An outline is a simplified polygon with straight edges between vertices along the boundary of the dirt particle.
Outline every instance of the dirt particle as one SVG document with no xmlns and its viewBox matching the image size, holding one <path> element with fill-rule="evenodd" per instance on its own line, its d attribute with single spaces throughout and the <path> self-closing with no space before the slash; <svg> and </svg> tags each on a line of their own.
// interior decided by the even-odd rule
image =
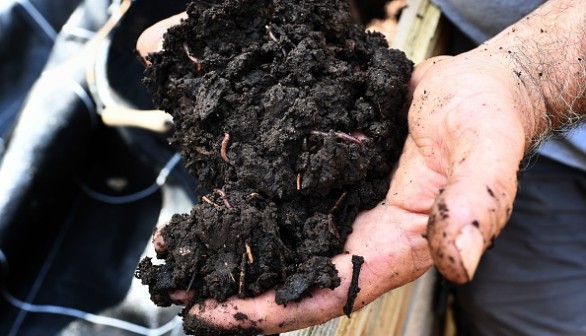
<svg viewBox="0 0 586 336">
<path fill-rule="evenodd" d="M 239 312 L 238 312 L 234 314 L 234 318 L 238 321 L 248 320 L 248 316 L 246 314 Z"/>
<path fill-rule="evenodd" d="M 439 212 L 439 214 L 442 220 L 449 218 L 449 210 L 447 206 L 443 200 L 442 200 L 437 203 L 437 208 Z"/>
</svg>

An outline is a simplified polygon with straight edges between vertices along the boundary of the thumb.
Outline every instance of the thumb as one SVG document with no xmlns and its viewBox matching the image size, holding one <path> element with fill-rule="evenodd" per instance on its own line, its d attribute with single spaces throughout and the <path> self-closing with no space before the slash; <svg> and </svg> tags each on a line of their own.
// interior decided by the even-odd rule
<svg viewBox="0 0 586 336">
<path fill-rule="evenodd" d="M 485 148 L 481 145 L 462 162 L 455 166 L 453 175 L 449 179 L 445 187 L 436 198 L 429 217 L 427 235 L 434 262 L 437 268 L 447 280 L 457 283 L 465 283 L 472 279 L 482 255 L 485 250 L 491 245 L 502 229 L 510 216 L 517 187 L 517 176 L 520 159 L 517 155 L 503 157 L 496 153 L 487 155 L 493 148 Z M 499 146 L 491 140 L 490 146 Z"/>
<path fill-rule="evenodd" d="M 136 49 L 142 58 L 145 59 L 151 53 L 161 51 L 163 47 L 163 39 L 164 35 L 170 27 L 178 24 L 188 16 L 185 11 L 158 22 L 141 33 L 136 44 Z"/>
<path fill-rule="evenodd" d="M 472 279 L 483 253 L 499 234 L 510 216 L 517 189 L 519 166 L 529 143 L 526 128 L 530 129 L 527 117 L 532 105 L 522 86 L 506 67 L 494 60 L 469 53 L 454 57 L 431 61 L 422 68 L 421 77 L 415 88 L 412 103 L 409 111 L 410 134 L 429 166 L 444 176 L 442 188 L 434 198 L 429 215 L 427 234 L 430 251 L 436 267 L 447 280 L 457 283 L 465 283 Z"/>
</svg>

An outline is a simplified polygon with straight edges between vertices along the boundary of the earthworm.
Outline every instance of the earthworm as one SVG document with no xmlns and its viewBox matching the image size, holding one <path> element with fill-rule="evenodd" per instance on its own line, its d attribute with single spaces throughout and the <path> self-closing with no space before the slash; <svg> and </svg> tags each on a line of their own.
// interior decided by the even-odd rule
<svg viewBox="0 0 586 336">
<path fill-rule="evenodd" d="M 301 180 L 302 176 L 301 173 L 298 173 L 297 175 L 296 182 L 296 186 L 298 191 L 301 190 Z"/>
<path fill-rule="evenodd" d="M 227 194 L 226 196 L 225 192 L 220 189 L 214 189 L 214 193 L 220 196 L 220 197 L 223 201 L 225 206 L 230 209 L 232 206 L 228 199 Z"/>
<path fill-rule="evenodd" d="M 230 135 L 228 132 L 224 132 L 224 137 L 221 143 L 221 145 L 220 154 L 223 160 L 224 161 L 228 164 L 230 164 L 230 161 L 227 155 L 227 150 L 230 140 Z"/>
</svg>

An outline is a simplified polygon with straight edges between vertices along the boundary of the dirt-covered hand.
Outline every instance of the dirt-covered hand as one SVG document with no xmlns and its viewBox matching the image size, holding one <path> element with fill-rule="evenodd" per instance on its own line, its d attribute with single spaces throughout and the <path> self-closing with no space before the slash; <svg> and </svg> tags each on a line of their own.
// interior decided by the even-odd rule
<svg viewBox="0 0 586 336">
<path fill-rule="evenodd" d="M 510 215 L 517 186 L 517 175 L 520 163 L 527 149 L 526 129 L 530 129 L 525 112 L 531 105 L 529 95 L 511 70 L 487 55 L 475 51 L 458 56 L 433 58 L 419 65 L 413 76 L 414 94 L 409 113 L 409 134 L 399 166 L 393 181 L 389 198 L 398 206 L 415 212 L 430 213 L 427 234 L 432 256 L 436 266 L 447 279 L 457 283 L 464 283 L 472 278 L 482 254 L 498 235 Z M 412 200 L 423 193 L 428 194 L 427 203 L 418 209 L 413 207 Z"/>
<path fill-rule="evenodd" d="M 432 263 L 424 236 L 427 222 L 427 212 L 400 208 L 384 200 L 372 210 L 359 215 L 353 226 L 353 233 L 349 236 L 344 248 L 345 253 L 337 256 L 333 260 L 342 284 L 334 289 L 323 289 L 312 292 L 312 296 L 297 302 L 290 302 L 285 306 L 275 303 L 275 291 L 269 291 L 259 296 L 243 299 L 233 297 L 221 303 L 209 300 L 203 305 L 194 305 L 184 319 L 186 330 L 194 333 L 211 334 L 218 333 L 217 327 L 227 330 L 246 330 L 250 332 L 274 333 L 297 329 L 321 323 L 345 313 L 345 306 L 348 300 L 353 270 L 352 255 L 364 257 L 364 263 L 361 267 L 358 282 L 359 291 L 352 307 L 355 311 L 386 292 L 416 279 L 431 267 Z M 181 16 L 177 16 L 152 27 L 143 34 L 138 42 L 137 47 L 142 56 L 160 49 L 161 37 L 168 27 L 179 22 Z M 188 305 L 192 292 L 178 291 L 170 294 L 175 303 Z M 428 199 L 432 194 L 426 195 L 426 200 L 412 199 L 409 205 L 419 210 L 429 203 Z M 166 248 L 158 231 L 155 235 L 155 248 L 160 251 Z M 208 330 L 202 331 L 205 326 L 202 322 L 214 327 Z"/>
<path fill-rule="evenodd" d="M 360 214 L 354 224 L 354 232 L 349 236 L 345 246 L 347 253 L 336 256 L 333 260 L 341 280 L 341 285 L 333 290 L 322 289 L 312 292 L 312 296 L 304 299 L 300 302 L 290 302 L 285 306 L 275 303 L 275 290 L 270 290 L 256 297 L 242 299 L 231 297 L 220 303 L 209 299 L 203 304 L 196 304 L 184 317 L 185 329 L 196 334 L 221 335 L 218 328 L 238 334 L 238 332 L 271 334 L 294 330 L 323 323 L 333 318 L 343 315 L 348 299 L 348 290 L 351 284 L 353 268 L 352 255 L 358 255 L 364 257 L 364 263 L 361 268 L 358 285 L 359 289 L 352 309 L 357 310 L 389 291 L 415 280 L 431 267 L 432 262 L 424 235 L 428 215 L 397 207 L 384 201 L 372 210 Z M 192 296 L 190 292 L 178 291 L 169 295 L 176 304 L 183 305 L 187 304 Z M 157 250 L 166 248 L 159 233 L 155 233 L 154 243 Z M 417 204 L 422 208 L 426 202 L 413 201 L 409 204 Z"/>
<path fill-rule="evenodd" d="M 450 280 L 460 283 L 469 281 L 473 276 L 482 253 L 499 234 L 511 212 L 517 185 L 517 176 L 521 159 L 535 148 L 555 130 L 569 129 L 584 119 L 586 108 L 584 73 L 585 23 L 583 19 L 586 8 L 583 2 L 576 0 L 554 0 L 546 2 L 533 12 L 470 52 L 450 58 L 437 58 L 429 60 L 418 66 L 412 80 L 414 87 L 414 97 L 409 113 L 410 132 L 397 175 L 412 175 L 416 169 L 428 169 L 427 174 L 435 174 L 440 182 L 435 186 L 425 185 L 418 180 L 396 179 L 392 182 L 403 181 L 408 185 L 394 183 L 391 195 L 407 206 L 410 202 L 410 186 L 432 188 L 431 193 L 438 193 L 432 205 L 427 235 L 435 265 Z"/>
<path fill-rule="evenodd" d="M 516 172 L 526 147 L 523 121 L 516 108 L 523 105 L 515 88 L 516 80 L 500 64 L 475 56 L 470 59 L 464 57 L 433 59 L 417 67 L 412 79 L 413 101 L 409 113 L 410 132 L 386 199 L 373 209 L 358 215 L 345 246 L 346 253 L 333 258 L 342 283 L 335 289 L 318 290 L 300 302 L 290 302 L 285 306 L 276 303 L 274 290 L 252 298 L 241 299 L 234 297 L 220 303 L 210 300 L 192 307 L 184 320 L 186 329 L 193 332 L 210 325 L 207 334 L 220 328 L 226 330 L 246 330 L 267 333 L 283 332 L 321 323 L 343 314 L 352 277 L 352 255 L 364 257 L 358 283 L 359 291 L 352 309 L 359 309 L 386 292 L 418 278 L 432 265 L 432 255 L 439 268 L 451 281 L 464 282 L 470 279 L 482 252 L 502 227 L 510 211 L 516 187 Z M 142 56 L 160 49 L 162 32 L 182 18 L 178 16 L 157 24 L 145 32 L 138 41 L 138 49 Z M 192 294 L 183 290 L 170 294 L 177 304 L 188 304 Z M 155 233 L 157 249 L 165 249 L 159 235 Z M 433 250 L 430 254 L 426 235 Z"/>
</svg>

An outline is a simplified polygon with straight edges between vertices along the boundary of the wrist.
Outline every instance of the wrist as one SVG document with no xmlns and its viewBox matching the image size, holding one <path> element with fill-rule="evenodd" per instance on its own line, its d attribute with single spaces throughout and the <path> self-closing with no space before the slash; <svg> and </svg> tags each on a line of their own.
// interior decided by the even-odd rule
<svg viewBox="0 0 586 336">
<path fill-rule="evenodd" d="M 550 0 L 533 12 L 474 50 L 487 54 L 499 61 L 502 66 L 508 69 L 513 77 L 517 77 L 518 94 L 526 95 L 527 100 L 521 108 L 529 120 L 525 128 L 532 144 L 538 143 L 554 132 L 568 129 L 578 124 L 586 113 L 586 18 L 586 6 L 579 0 Z"/>
</svg>

